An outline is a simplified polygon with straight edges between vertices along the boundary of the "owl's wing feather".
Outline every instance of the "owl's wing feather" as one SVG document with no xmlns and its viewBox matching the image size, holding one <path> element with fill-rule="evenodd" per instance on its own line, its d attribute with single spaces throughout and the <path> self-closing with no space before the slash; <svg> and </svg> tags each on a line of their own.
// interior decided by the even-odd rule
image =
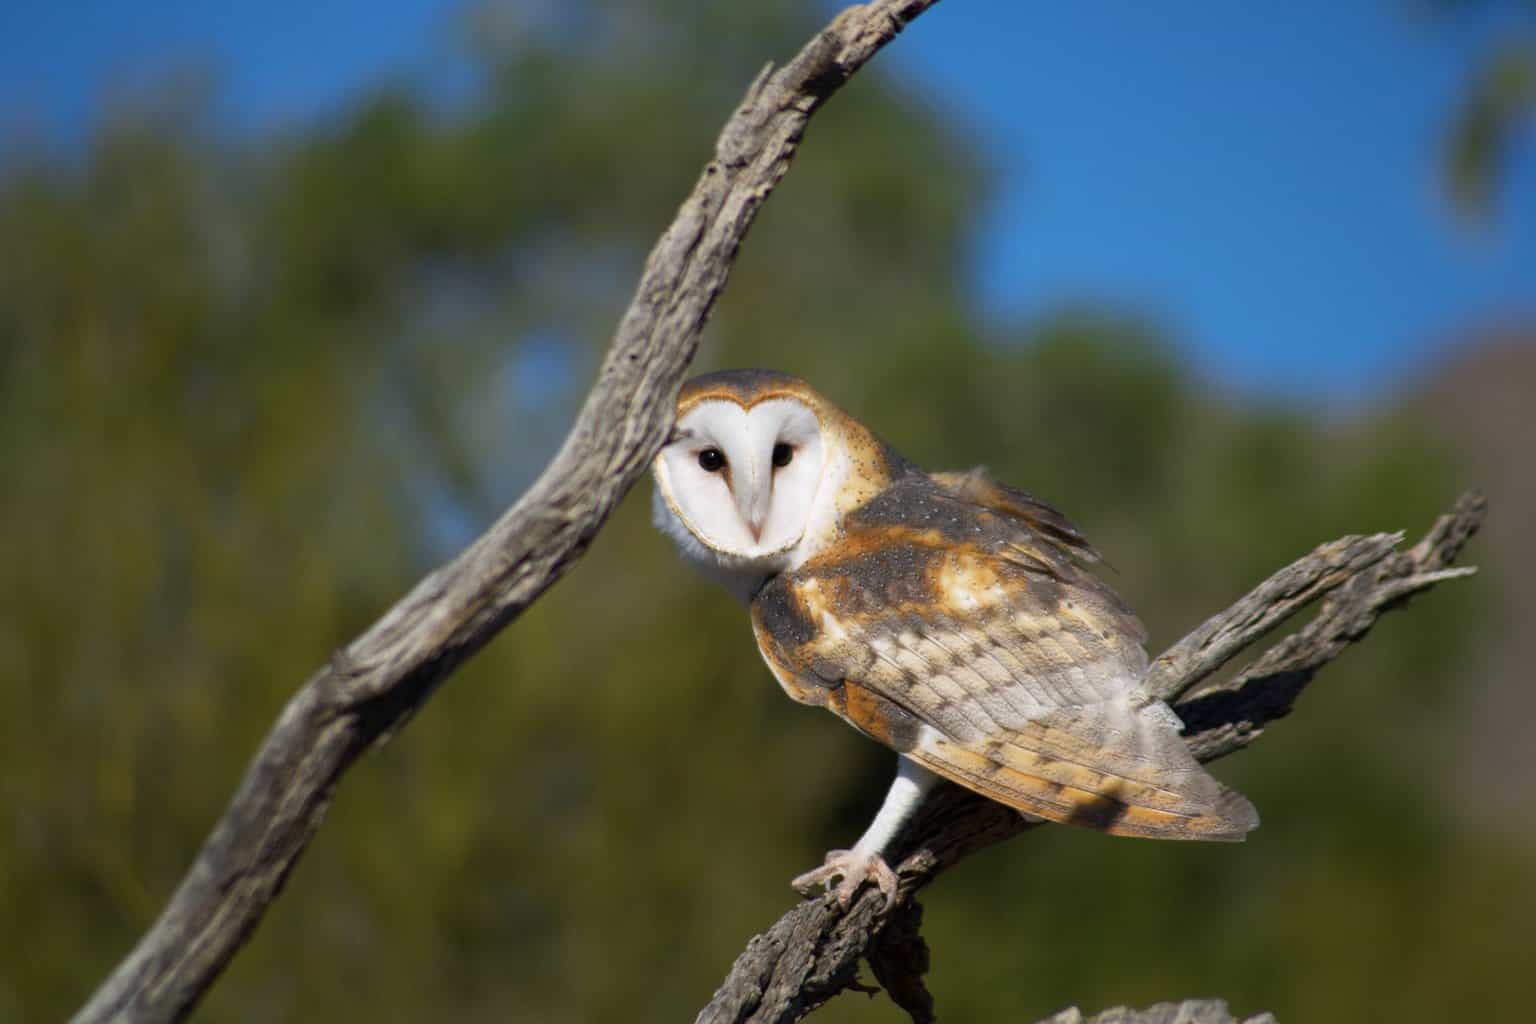
<svg viewBox="0 0 1536 1024">
<path fill-rule="evenodd" d="M 931 474 L 928 479 L 959 499 L 1008 517 L 1046 538 L 1048 542 L 1065 549 L 1084 561 L 1097 562 L 1102 558 L 1076 527 L 1057 509 L 1028 493 L 993 480 L 979 467 L 966 472 L 944 472 Z"/>
<path fill-rule="evenodd" d="M 827 706 L 856 727 L 944 777 L 1029 814 L 1118 834 L 1188 839 L 1239 839 L 1258 822 L 1251 804 L 1212 778 L 1188 753 L 1175 715 L 1161 702 L 1144 703 L 1133 692 L 1146 666 L 1142 626 L 1112 592 L 1080 564 L 1093 551 L 1064 517 L 1038 501 L 972 474 L 929 477 L 913 473 L 850 517 L 840 540 L 798 569 L 771 579 L 753 601 L 753 622 L 764 657 L 789 694 L 804 702 Z"/>
</svg>

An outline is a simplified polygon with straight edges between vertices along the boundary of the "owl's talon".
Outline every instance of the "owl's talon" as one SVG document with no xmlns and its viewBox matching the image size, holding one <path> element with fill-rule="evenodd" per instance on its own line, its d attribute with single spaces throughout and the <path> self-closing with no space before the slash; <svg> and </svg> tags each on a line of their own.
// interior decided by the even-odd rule
<svg viewBox="0 0 1536 1024">
<path fill-rule="evenodd" d="M 887 911 L 895 904 L 898 882 L 896 873 L 879 854 L 867 854 L 852 850 L 833 850 L 828 852 L 823 865 L 794 878 L 791 886 L 804 896 L 811 897 L 818 888 L 824 888 L 835 897 L 840 907 L 845 910 L 851 905 L 853 898 L 866 881 L 874 884 L 885 897 L 883 911 Z"/>
</svg>

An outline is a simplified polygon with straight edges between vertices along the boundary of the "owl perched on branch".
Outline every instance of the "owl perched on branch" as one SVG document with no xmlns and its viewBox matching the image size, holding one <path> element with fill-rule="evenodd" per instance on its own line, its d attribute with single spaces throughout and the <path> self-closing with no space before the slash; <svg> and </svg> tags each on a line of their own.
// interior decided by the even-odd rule
<svg viewBox="0 0 1536 1024">
<path fill-rule="evenodd" d="M 897 777 L 870 827 L 851 849 L 831 851 L 822 866 L 793 880 L 802 893 L 826 884 L 845 905 L 867 880 L 893 900 L 897 881 L 882 853 L 940 776 L 1031 816 L 1125 836 L 1240 841 L 1259 821 L 1250 802 L 1209 775 L 1188 752 L 1172 709 L 1137 689 L 1147 667 L 1144 628 L 1117 596 L 1083 566 L 1099 557 L 1073 525 L 1051 506 L 979 473 L 925 473 L 798 379 L 770 371 L 736 370 L 696 377 L 681 388 L 674 431 L 654 462 L 656 522 L 690 560 L 748 604 L 758 647 L 775 678 L 795 701 L 825 707 L 899 754 Z"/>
</svg>

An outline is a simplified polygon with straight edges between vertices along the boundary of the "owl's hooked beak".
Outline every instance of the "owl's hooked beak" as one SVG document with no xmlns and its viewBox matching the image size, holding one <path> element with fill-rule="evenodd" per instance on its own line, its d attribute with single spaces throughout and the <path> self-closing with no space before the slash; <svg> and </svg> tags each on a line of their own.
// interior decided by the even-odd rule
<svg viewBox="0 0 1536 1024">
<path fill-rule="evenodd" d="M 754 461 L 735 495 L 739 511 L 755 543 L 761 543 L 762 530 L 768 516 L 772 498 L 772 474 L 763 472 L 763 468 Z"/>
</svg>

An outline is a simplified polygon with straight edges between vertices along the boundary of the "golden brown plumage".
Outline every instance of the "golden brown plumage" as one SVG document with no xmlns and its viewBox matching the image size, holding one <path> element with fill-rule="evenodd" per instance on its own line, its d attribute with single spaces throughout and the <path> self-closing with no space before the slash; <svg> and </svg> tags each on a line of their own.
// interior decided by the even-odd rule
<svg viewBox="0 0 1536 1024">
<path fill-rule="evenodd" d="M 861 730 L 940 775 L 1031 815 L 1119 834 L 1163 838 L 1240 839 L 1256 822 L 1190 755 L 1161 704 L 1138 710 L 1131 690 L 1146 668 L 1143 627 L 1111 591 L 1076 561 L 1092 551 L 1059 513 L 1029 496 L 970 474 L 929 476 L 911 468 L 881 495 L 846 518 L 840 538 L 800 567 L 770 578 L 752 601 L 752 622 L 762 654 L 786 691 L 803 703 L 828 707 Z"/>
<path fill-rule="evenodd" d="M 1178 720 L 1163 702 L 1143 698 L 1136 688 L 1147 667 L 1144 627 L 1087 565 L 1098 557 L 1075 527 L 1051 506 L 979 473 L 925 473 L 802 382 L 766 371 L 735 371 L 691 381 L 680 398 L 678 435 L 658 459 L 658 522 L 697 561 L 749 601 L 754 634 L 773 675 L 795 700 L 830 709 L 913 764 L 1030 815 L 1122 835 L 1179 839 L 1239 839 L 1258 823 L 1251 804 L 1200 768 L 1181 739 Z M 895 881 L 877 854 L 924 791 L 926 774 L 903 768 L 908 790 L 898 801 L 901 777 L 879 818 L 853 852 L 839 851 L 809 882 L 876 876 L 888 891 Z M 774 467 L 791 447 L 781 494 L 770 494 L 778 469 L 763 470 L 771 443 Z M 750 542 L 734 524 L 736 516 L 756 515 Z"/>
</svg>

